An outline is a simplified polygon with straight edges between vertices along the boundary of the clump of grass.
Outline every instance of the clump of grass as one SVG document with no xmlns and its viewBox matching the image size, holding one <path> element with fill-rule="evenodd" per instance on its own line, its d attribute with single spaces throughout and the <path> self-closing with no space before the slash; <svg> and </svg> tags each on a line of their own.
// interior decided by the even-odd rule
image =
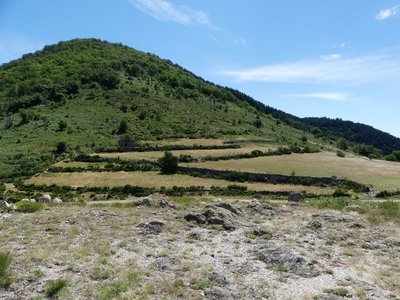
<svg viewBox="0 0 400 300">
<path fill-rule="evenodd" d="M 58 279 L 60 280 L 56 280 L 49 282 L 46 286 L 45 291 L 47 296 L 50 298 L 54 298 L 59 295 L 61 291 L 65 289 L 69 285 L 69 281 L 64 279 Z"/>
<path fill-rule="evenodd" d="M 9 286 L 12 282 L 12 278 L 9 269 L 11 262 L 12 258 L 10 253 L 8 252 L 0 252 L 0 287 L 5 287 Z"/>
<path fill-rule="evenodd" d="M 381 202 L 372 203 L 369 205 L 368 214 L 369 214 L 368 219 L 371 223 L 379 223 L 383 221 L 391 221 L 399 223 L 400 221 L 400 202 L 388 201 L 385 201 Z"/>
<path fill-rule="evenodd" d="M 113 299 L 117 298 L 120 294 L 128 291 L 129 285 L 128 283 L 124 282 L 114 282 L 112 283 L 105 284 L 101 286 L 100 287 L 98 293 L 98 299 L 101 300 L 106 300 Z"/>
<path fill-rule="evenodd" d="M 112 271 L 111 270 L 100 267 L 95 267 L 92 271 L 90 275 L 90 277 L 91 279 L 96 281 L 105 280 L 111 277 L 112 273 Z"/>
<path fill-rule="evenodd" d="M 353 204 L 354 200 L 353 202 L 350 198 L 319 198 L 315 199 L 312 199 L 308 201 L 307 202 L 307 206 L 310 207 L 321 209 L 332 209 L 341 210 L 350 205 Z"/>
<path fill-rule="evenodd" d="M 38 202 L 28 202 L 22 201 L 24 202 L 18 202 L 16 203 L 17 211 L 24 213 L 33 213 L 42 209 L 43 209 L 43 204 Z"/>
<path fill-rule="evenodd" d="M 348 290 L 344 288 L 335 288 L 331 289 L 325 289 L 324 292 L 327 293 L 335 295 L 342 297 L 346 297 L 350 294 Z"/>
</svg>

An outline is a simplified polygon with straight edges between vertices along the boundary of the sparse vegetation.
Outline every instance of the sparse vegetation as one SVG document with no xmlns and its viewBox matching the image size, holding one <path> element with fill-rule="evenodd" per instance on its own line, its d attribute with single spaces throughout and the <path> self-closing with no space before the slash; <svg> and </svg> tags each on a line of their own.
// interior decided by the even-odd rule
<svg viewBox="0 0 400 300">
<path fill-rule="evenodd" d="M 57 279 L 59 280 L 55 280 L 48 283 L 45 288 L 46 295 L 51 298 L 55 298 L 57 296 L 64 290 L 68 287 L 70 281 L 62 279 Z"/>
<path fill-rule="evenodd" d="M 12 257 L 10 252 L 0 252 L 0 288 L 9 286 L 12 282 L 12 277 L 9 269 L 10 267 Z"/>
</svg>

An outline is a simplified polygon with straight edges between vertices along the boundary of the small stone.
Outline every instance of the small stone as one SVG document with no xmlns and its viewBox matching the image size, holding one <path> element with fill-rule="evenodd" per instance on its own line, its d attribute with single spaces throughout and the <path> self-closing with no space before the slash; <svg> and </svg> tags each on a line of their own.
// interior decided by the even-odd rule
<svg viewBox="0 0 400 300">
<path fill-rule="evenodd" d="M 45 194 L 40 197 L 40 202 L 45 203 L 51 203 L 52 198 L 49 194 Z"/>
</svg>

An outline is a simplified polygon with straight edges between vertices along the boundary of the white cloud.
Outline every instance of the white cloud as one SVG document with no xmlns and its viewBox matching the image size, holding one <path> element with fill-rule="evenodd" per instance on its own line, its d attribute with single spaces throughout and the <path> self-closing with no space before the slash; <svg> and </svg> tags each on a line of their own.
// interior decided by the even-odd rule
<svg viewBox="0 0 400 300">
<path fill-rule="evenodd" d="M 129 0 L 129 2 L 143 12 L 159 20 L 164 21 L 169 21 L 181 24 L 186 26 L 195 25 L 199 25 L 208 27 L 214 29 L 218 29 L 212 22 L 209 17 L 204 11 L 198 10 L 193 9 L 185 6 L 177 6 L 165 0 Z"/>
<path fill-rule="evenodd" d="M 399 7 L 398 5 L 391 8 L 384 9 L 378 12 L 379 13 L 375 16 L 376 20 L 378 20 L 380 21 L 388 19 L 390 17 L 394 16 L 400 12 L 400 5 Z"/>
<path fill-rule="evenodd" d="M 339 84 L 355 85 L 386 81 L 392 80 L 399 84 L 400 76 L 400 54 L 399 49 L 393 48 L 390 52 L 386 51 L 376 54 L 356 57 L 343 59 L 336 59 L 332 60 L 318 59 L 303 60 L 292 62 L 273 64 L 248 69 L 230 70 L 223 70 L 220 74 L 231 77 L 237 81 L 246 82 L 253 81 L 266 82 L 324 84 L 328 83 Z"/>
<path fill-rule="evenodd" d="M 351 101 L 355 100 L 351 95 L 343 93 L 327 92 L 329 93 L 313 93 L 295 94 L 291 94 L 283 95 L 280 97 L 289 98 L 300 98 L 319 99 L 333 101 Z"/>
<path fill-rule="evenodd" d="M 341 58 L 342 57 L 341 54 L 335 53 L 334 54 L 324 55 L 323 54 L 320 58 L 324 60 L 336 60 Z"/>
</svg>

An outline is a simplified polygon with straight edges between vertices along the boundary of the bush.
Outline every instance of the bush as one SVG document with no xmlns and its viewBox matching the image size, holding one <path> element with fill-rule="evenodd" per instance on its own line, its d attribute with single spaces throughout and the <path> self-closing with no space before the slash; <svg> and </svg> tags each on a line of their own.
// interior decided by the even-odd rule
<svg viewBox="0 0 400 300">
<path fill-rule="evenodd" d="M 48 283 L 45 289 L 46 293 L 47 296 L 51 298 L 56 297 L 63 289 L 67 287 L 69 283 L 67 280 L 60 279 L 58 280 L 51 281 L 49 284 Z"/>
<path fill-rule="evenodd" d="M 61 154 L 65 152 L 67 148 L 67 147 L 66 143 L 62 141 L 62 142 L 57 143 L 55 152 L 57 153 L 55 154 Z"/>
<path fill-rule="evenodd" d="M 339 157 L 344 158 L 345 157 L 345 153 L 339 150 L 338 149 L 336 155 Z"/>
<path fill-rule="evenodd" d="M 32 213 L 40 210 L 43 208 L 43 204 L 38 202 L 30 202 L 24 201 L 22 202 L 17 202 L 16 205 L 18 211 L 24 213 Z"/>
<path fill-rule="evenodd" d="M 345 191 L 341 189 L 336 189 L 332 195 L 334 197 L 350 197 L 351 195 Z"/>
<path fill-rule="evenodd" d="M 67 128 L 68 124 L 63 120 L 61 120 L 58 124 L 58 131 L 63 131 Z"/>
<path fill-rule="evenodd" d="M 174 174 L 177 172 L 178 166 L 178 158 L 168 151 L 165 151 L 163 157 L 159 159 L 160 166 L 161 170 L 161 173 L 166 174 Z"/>
<path fill-rule="evenodd" d="M 12 282 L 11 273 L 10 275 L 9 267 L 11 263 L 12 258 L 10 253 L 8 252 L 0 252 L 0 287 L 5 287 L 9 286 Z"/>
</svg>

